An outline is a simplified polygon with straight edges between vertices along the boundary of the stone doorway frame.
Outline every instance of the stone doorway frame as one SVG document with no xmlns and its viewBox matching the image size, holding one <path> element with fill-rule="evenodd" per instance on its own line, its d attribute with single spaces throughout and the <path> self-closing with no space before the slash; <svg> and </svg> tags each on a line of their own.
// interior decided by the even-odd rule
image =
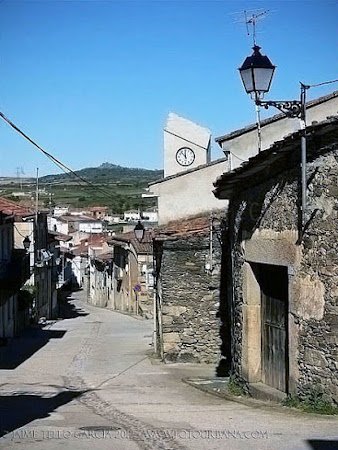
<svg viewBox="0 0 338 450">
<path fill-rule="evenodd" d="M 294 301 L 293 297 L 295 282 L 295 270 L 300 260 L 300 248 L 296 245 L 297 233 L 292 231 L 276 232 L 271 230 L 255 231 L 249 239 L 242 242 L 245 261 L 242 267 L 242 285 L 243 299 L 242 312 L 243 316 L 241 366 L 243 379 L 250 383 L 257 383 L 262 382 L 262 375 L 261 324 L 261 288 L 256 278 L 251 264 L 266 264 L 286 267 L 288 275 L 288 292 L 289 298 L 287 316 L 287 364 L 288 370 L 286 392 L 291 393 L 295 392 L 298 373 L 297 353 L 298 345 L 298 328 L 294 321 L 292 313 Z"/>
</svg>

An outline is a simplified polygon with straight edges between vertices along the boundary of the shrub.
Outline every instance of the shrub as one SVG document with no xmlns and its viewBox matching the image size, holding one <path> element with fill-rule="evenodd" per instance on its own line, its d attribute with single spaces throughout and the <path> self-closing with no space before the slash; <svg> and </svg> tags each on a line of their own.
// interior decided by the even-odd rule
<svg viewBox="0 0 338 450">
<path fill-rule="evenodd" d="M 322 387 L 318 385 L 314 385 L 309 388 L 307 393 L 303 396 L 295 395 L 291 395 L 286 398 L 282 403 L 284 406 L 296 408 L 306 412 L 322 414 L 333 415 L 338 415 L 338 407 L 331 402 L 329 397 L 325 394 Z"/>
</svg>

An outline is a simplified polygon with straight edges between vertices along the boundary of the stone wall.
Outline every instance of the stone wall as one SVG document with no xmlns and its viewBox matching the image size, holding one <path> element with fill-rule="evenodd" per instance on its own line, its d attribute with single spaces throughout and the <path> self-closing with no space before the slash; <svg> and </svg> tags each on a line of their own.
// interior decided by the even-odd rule
<svg viewBox="0 0 338 450">
<path fill-rule="evenodd" d="M 161 286 L 161 316 L 160 321 L 162 325 L 160 340 L 162 349 L 162 356 L 166 362 L 194 362 L 215 363 L 219 360 L 221 343 L 219 335 L 220 326 L 218 317 L 219 305 L 220 268 L 221 246 L 214 232 L 213 237 L 213 271 L 206 270 L 206 264 L 209 260 L 210 252 L 210 236 L 208 230 L 205 234 L 192 236 L 163 242 L 159 286 Z"/>
<path fill-rule="evenodd" d="M 228 281 L 234 285 L 232 325 L 233 353 L 233 371 L 241 380 L 248 381 L 246 364 L 250 367 L 250 357 L 254 360 L 254 352 L 245 348 L 247 336 L 243 315 L 248 302 L 248 295 L 245 291 L 245 265 L 250 266 L 251 262 L 282 265 L 288 267 L 289 281 L 288 329 L 289 363 L 289 382 L 288 391 L 304 397 L 311 394 L 312 390 L 321 390 L 325 398 L 338 402 L 338 238 L 338 150 L 334 147 L 312 157 L 307 166 L 308 192 L 307 218 L 308 222 L 306 232 L 301 243 L 297 243 L 299 216 L 298 194 L 299 190 L 298 181 L 299 170 L 297 164 L 290 170 L 272 176 L 268 181 L 250 186 L 248 190 L 243 191 L 231 201 L 229 211 L 230 229 L 232 233 L 231 249 L 233 253 L 233 279 Z M 245 358 L 249 358 L 248 362 L 244 362 Z"/>
</svg>

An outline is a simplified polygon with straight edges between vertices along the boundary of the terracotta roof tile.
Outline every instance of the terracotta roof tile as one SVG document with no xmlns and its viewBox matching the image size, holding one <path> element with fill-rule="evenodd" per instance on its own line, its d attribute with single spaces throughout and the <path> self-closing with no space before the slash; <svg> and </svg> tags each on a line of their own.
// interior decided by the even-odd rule
<svg viewBox="0 0 338 450">
<path fill-rule="evenodd" d="M 19 217 L 23 217 L 30 216 L 34 214 L 34 210 L 30 208 L 23 206 L 19 205 L 19 204 L 5 198 L 1 197 L 0 198 L 0 210 L 9 215 L 13 215 Z"/>
<path fill-rule="evenodd" d="M 109 251 L 109 252 L 104 253 L 97 256 L 95 256 L 95 259 L 103 262 L 112 260 L 114 256 L 113 251 Z"/>
<path fill-rule="evenodd" d="M 210 223 L 210 219 L 209 215 L 203 215 L 203 216 L 187 218 L 187 219 L 172 221 L 167 224 L 157 228 L 155 231 L 155 238 L 162 238 L 166 237 L 171 238 L 181 237 L 198 234 L 204 234 L 209 231 Z"/>
<path fill-rule="evenodd" d="M 141 242 L 138 241 L 135 236 L 134 231 L 132 231 L 117 235 L 113 236 L 111 240 L 107 243 L 116 244 L 120 242 L 131 243 L 135 249 L 136 253 L 143 254 L 152 253 L 152 241 L 153 235 L 152 230 L 145 230 L 144 236 Z"/>
<path fill-rule="evenodd" d="M 93 246 L 99 246 L 106 242 L 111 238 L 106 235 L 106 234 L 99 233 L 97 234 L 93 234 L 88 238 L 80 240 L 80 244 L 72 248 L 72 252 L 75 256 L 86 255 L 88 254 L 88 247 Z"/>
</svg>

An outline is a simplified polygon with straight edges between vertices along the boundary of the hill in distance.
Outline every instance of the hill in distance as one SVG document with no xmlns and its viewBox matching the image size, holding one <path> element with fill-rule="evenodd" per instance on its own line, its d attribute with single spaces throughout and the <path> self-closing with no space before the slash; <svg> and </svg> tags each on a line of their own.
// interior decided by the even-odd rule
<svg viewBox="0 0 338 450">
<path fill-rule="evenodd" d="M 163 177 L 163 170 L 154 170 L 139 168 L 132 168 L 124 167 L 107 162 L 106 162 L 95 168 L 85 168 L 74 172 L 80 177 L 93 183 L 104 184 L 111 183 L 146 184 L 161 178 Z M 48 175 L 40 178 L 39 182 L 43 184 L 58 183 L 70 183 L 74 182 L 79 183 L 79 180 L 71 174 L 58 174 L 56 175 Z"/>
<path fill-rule="evenodd" d="M 106 162 L 95 168 L 84 168 L 75 172 L 81 179 L 70 173 L 43 176 L 39 178 L 39 185 L 41 189 L 39 200 L 42 205 L 49 208 L 56 205 L 67 205 L 73 207 L 82 208 L 92 206 L 107 206 L 111 212 L 120 214 L 129 209 L 144 209 L 155 206 L 157 202 L 155 198 L 143 198 L 142 196 L 149 183 L 163 178 L 163 171 L 138 168 L 128 168 Z M 13 191 L 19 190 L 25 196 L 25 200 L 34 196 L 36 182 L 35 178 L 25 179 L 3 177 L 0 181 L 2 195 L 14 201 L 18 201 L 18 197 L 13 195 Z M 89 181 L 87 183 L 81 180 Z"/>
<path fill-rule="evenodd" d="M 50 206 L 50 202 L 55 205 L 67 205 L 80 208 L 90 206 L 108 206 L 111 211 L 120 214 L 129 209 L 144 209 L 155 206 L 157 202 L 155 198 L 142 198 L 142 195 L 150 182 L 163 178 L 163 170 L 152 170 L 140 168 L 128 168 L 106 162 L 95 168 L 85 168 L 74 172 L 82 179 L 70 174 L 48 175 L 40 178 L 39 183 L 40 187 L 45 189 L 46 195 L 45 199 L 41 198 L 44 202 L 45 206 Z M 90 184 L 84 183 L 81 179 L 86 180 Z"/>
</svg>

